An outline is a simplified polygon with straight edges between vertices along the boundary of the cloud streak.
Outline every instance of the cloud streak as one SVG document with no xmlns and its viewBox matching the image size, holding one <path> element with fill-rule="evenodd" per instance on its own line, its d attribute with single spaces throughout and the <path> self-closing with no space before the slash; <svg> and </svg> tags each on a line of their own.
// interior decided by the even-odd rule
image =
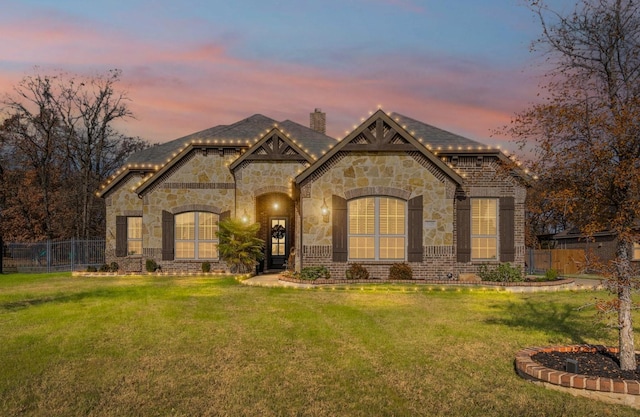
<svg viewBox="0 0 640 417">
<path fill-rule="evenodd" d="M 114 68 L 123 69 L 123 86 L 128 92 L 136 119 L 122 126 L 126 134 L 140 136 L 153 142 L 162 142 L 219 124 L 229 124 L 255 113 L 261 113 L 278 120 L 288 119 L 307 125 L 310 112 L 318 106 L 328 113 L 328 133 L 340 138 L 379 104 L 387 111 L 394 111 L 489 144 L 498 142 L 490 136 L 492 130 L 507 123 L 512 113 L 522 108 L 535 93 L 535 80 L 515 68 L 493 65 L 472 56 L 460 57 L 425 50 L 408 52 L 369 48 L 359 52 L 348 45 L 327 51 L 327 56 L 337 64 L 319 66 L 298 61 L 271 60 L 267 57 L 253 58 L 234 53 L 234 35 L 226 33 L 224 37 L 185 39 L 169 43 L 155 41 L 149 36 L 136 37 L 132 32 L 115 30 L 95 22 L 83 23 L 65 13 L 47 13 L 8 21 L 0 18 L 0 56 L 5 57 L 0 63 L 0 92 L 8 92 L 36 64 L 46 71 L 61 69 L 88 75 Z M 413 2 L 401 0 L 383 0 L 416 13 L 425 11 Z M 341 48 L 353 50 L 348 54 L 341 54 Z"/>
</svg>

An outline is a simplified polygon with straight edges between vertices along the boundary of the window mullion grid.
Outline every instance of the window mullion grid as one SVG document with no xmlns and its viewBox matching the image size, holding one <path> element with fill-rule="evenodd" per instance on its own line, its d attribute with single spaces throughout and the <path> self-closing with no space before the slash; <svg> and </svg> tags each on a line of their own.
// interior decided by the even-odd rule
<svg viewBox="0 0 640 417">
<path fill-rule="evenodd" d="M 374 203 L 374 229 L 373 233 L 374 241 L 374 260 L 380 260 L 380 202 L 380 198 L 375 196 Z"/>
<path fill-rule="evenodd" d="M 199 259 L 199 217 L 200 213 L 199 212 L 195 212 L 194 219 L 194 259 Z"/>
</svg>

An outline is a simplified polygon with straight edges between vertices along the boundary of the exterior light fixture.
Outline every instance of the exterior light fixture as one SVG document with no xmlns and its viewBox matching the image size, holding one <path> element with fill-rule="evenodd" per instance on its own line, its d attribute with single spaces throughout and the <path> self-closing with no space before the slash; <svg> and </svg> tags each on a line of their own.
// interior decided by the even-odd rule
<svg viewBox="0 0 640 417">
<path fill-rule="evenodd" d="M 279 207 L 279 203 L 278 202 L 274 202 L 273 207 L 275 210 L 278 210 Z"/>
<path fill-rule="evenodd" d="M 329 220 L 329 209 L 326 203 L 326 199 L 324 197 L 323 200 L 323 204 L 321 207 L 321 212 L 323 217 L 323 221 L 326 222 L 330 221 Z"/>
<path fill-rule="evenodd" d="M 244 209 L 243 214 L 241 218 L 242 222 L 244 223 L 248 223 L 249 221 L 249 216 L 246 210 L 247 209 Z"/>
</svg>

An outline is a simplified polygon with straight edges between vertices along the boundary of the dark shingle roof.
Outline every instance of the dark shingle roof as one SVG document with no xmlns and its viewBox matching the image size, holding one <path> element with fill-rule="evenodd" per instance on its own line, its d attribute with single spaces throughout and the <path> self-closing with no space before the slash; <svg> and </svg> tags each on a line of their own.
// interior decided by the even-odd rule
<svg viewBox="0 0 640 417">
<path fill-rule="evenodd" d="M 339 142 L 337 140 L 324 134 L 318 132 L 289 120 L 287 120 L 279 124 L 286 133 L 290 133 L 291 137 L 300 143 L 304 149 L 308 150 L 309 154 L 320 158 L 322 152 L 326 151 Z"/>
<path fill-rule="evenodd" d="M 222 125 L 203 130 L 162 144 L 151 147 L 131 155 L 127 162 L 133 164 L 156 164 L 165 162 L 170 156 L 192 141 L 196 140 L 211 141 L 232 141 L 239 146 L 250 146 L 256 139 L 276 126 L 280 127 L 313 155 L 319 156 L 323 150 L 325 151 L 338 142 L 332 138 L 289 120 L 279 123 L 275 120 L 260 114 L 256 114 L 230 125 Z"/>
<path fill-rule="evenodd" d="M 453 133 L 441 129 L 397 113 L 391 113 L 390 117 L 402 126 L 416 138 L 421 138 L 426 146 L 428 144 L 435 148 L 440 147 L 445 148 L 451 146 L 455 149 L 459 146 L 466 148 L 470 146 L 474 148 L 485 145 L 481 143 Z"/>
</svg>

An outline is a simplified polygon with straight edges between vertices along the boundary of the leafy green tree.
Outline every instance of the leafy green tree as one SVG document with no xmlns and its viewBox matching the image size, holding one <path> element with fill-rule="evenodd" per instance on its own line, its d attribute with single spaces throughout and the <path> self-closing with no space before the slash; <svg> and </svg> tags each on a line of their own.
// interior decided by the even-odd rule
<svg viewBox="0 0 640 417">
<path fill-rule="evenodd" d="M 246 273 L 251 272 L 257 263 L 264 258 L 264 241 L 256 236 L 260 227 L 260 223 L 247 224 L 238 219 L 227 218 L 219 222 L 219 229 L 217 233 L 219 240 L 218 246 L 220 257 L 230 268 L 233 273 Z"/>
<path fill-rule="evenodd" d="M 533 149 L 537 156 L 533 169 L 540 173 L 545 187 L 541 201 L 561 215 L 569 224 L 578 227 L 587 235 L 607 229 L 616 232 L 618 239 L 616 258 L 608 267 L 607 286 L 617 299 L 605 305 L 616 308 L 621 368 L 628 371 L 636 368 L 632 318 L 632 290 L 638 286 L 630 261 L 632 244 L 640 241 L 636 224 L 640 216 L 640 4 L 633 0 L 579 0 L 572 12 L 565 14 L 550 9 L 543 0 L 530 0 L 529 5 L 541 23 L 542 35 L 534 44 L 534 50 L 543 52 L 550 69 L 542 86 L 541 102 L 516 115 L 505 132 L 525 146 L 535 145 Z"/>
</svg>

